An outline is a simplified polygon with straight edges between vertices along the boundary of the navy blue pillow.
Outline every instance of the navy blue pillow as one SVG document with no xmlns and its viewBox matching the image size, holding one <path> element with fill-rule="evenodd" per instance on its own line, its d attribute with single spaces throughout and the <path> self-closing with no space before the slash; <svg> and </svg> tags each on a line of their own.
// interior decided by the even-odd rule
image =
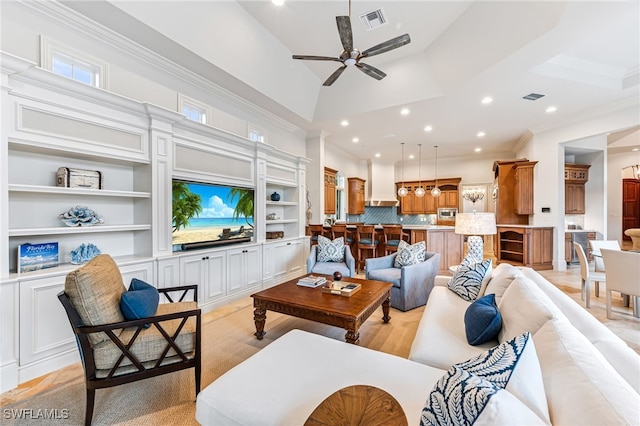
<svg viewBox="0 0 640 426">
<path fill-rule="evenodd" d="M 465 313 L 464 319 L 467 342 L 471 345 L 478 345 L 496 339 L 502 327 L 502 318 L 495 301 L 495 294 L 489 294 L 478 299 L 471 304 L 467 309 Z"/>
<path fill-rule="evenodd" d="M 128 291 L 121 294 L 120 306 L 122 313 L 126 320 L 132 320 L 146 318 L 155 315 L 159 304 L 159 293 L 156 288 L 140 280 L 133 278 Z M 144 328 L 148 328 L 151 324 L 147 324 Z"/>
</svg>

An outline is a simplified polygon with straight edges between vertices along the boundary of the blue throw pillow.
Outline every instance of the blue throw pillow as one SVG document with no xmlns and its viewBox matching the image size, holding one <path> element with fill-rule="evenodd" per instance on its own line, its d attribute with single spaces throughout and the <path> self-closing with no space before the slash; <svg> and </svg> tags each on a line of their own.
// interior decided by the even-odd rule
<svg viewBox="0 0 640 426">
<path fill-rule="evenodd" d="M 478 345 L 496 339 L 502 327 L 502 318 L 495 301 L 495 294 L 489 294 L 478 299 L 469 306 L 466 311 L 464 317 L 466 336 L 467 340 L 470 345 Z"/>
<path fill-rule="evenodd" d="M 120 307 L 123 315 L 126 320 L 133 320 L 150 317 L 156 314 L 159 303 L 159 293 L 156 288 L 143 281 L 133 278 L 128 291 L 121 294 Z M 147 324 L 144 328 L 148 328 L 151 324 Z"/>
</svg>

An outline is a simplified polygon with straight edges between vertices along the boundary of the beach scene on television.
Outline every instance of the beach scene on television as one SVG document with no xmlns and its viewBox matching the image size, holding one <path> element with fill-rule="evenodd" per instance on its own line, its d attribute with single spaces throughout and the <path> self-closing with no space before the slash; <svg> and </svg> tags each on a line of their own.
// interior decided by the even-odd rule
<svg viewBox="0 0 640 426">
<path fill-rule="evenodd" d="M 252 238 L 254 230 L 254 191 L 250 189 L 218 185 L 178 181 L 174 181 L 172 185 L 172 245 L 230 240 Z"/>
</svg>

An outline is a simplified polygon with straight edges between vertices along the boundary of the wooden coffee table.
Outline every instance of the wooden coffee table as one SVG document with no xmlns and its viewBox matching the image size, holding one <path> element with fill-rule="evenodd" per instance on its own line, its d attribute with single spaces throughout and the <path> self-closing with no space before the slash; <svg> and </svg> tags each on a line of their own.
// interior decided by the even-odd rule
<svg viewBox="0 0 640 426">
<path fill-rule="evenodd" d="M 358 292 L 349 297 L 327 293 L 323 293 L 321 288 L 310 288 L 297 285 L 298 278 L 292 280 L 251 295 L 254 300 L 254 318 L 256 330 L 254 334 L 260 341 L 265 335 L 266 310 L 277 312 L 334 326 L 344 328 L 346 332 L 345 338 L 347 342 L 357 344 L 359 339 L 359 328 L 378 307 L 382 305 L 383 315 L 382 320 L 387 324 L 390 319 L 389 314 L 391 283 L 379 281 L 354 278 L 343 279 L 343 283 L 358 283 L 363 286 Z"/>
</svg>

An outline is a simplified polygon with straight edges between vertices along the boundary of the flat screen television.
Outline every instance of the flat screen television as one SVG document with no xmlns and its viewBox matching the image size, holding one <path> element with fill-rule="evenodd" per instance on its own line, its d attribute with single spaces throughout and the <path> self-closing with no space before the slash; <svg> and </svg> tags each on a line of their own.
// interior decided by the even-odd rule
<svg viewBox="0 0 640 426">
<path fill-rule="evenodd" d="M 220 245 L 254 241 L 254 209 L 255 193 L 253 189 L 233 186 L 173 179 L 172 184 L 172 239 L 173 251 L 179 251 L 204 248 Z"/>
</svg>

